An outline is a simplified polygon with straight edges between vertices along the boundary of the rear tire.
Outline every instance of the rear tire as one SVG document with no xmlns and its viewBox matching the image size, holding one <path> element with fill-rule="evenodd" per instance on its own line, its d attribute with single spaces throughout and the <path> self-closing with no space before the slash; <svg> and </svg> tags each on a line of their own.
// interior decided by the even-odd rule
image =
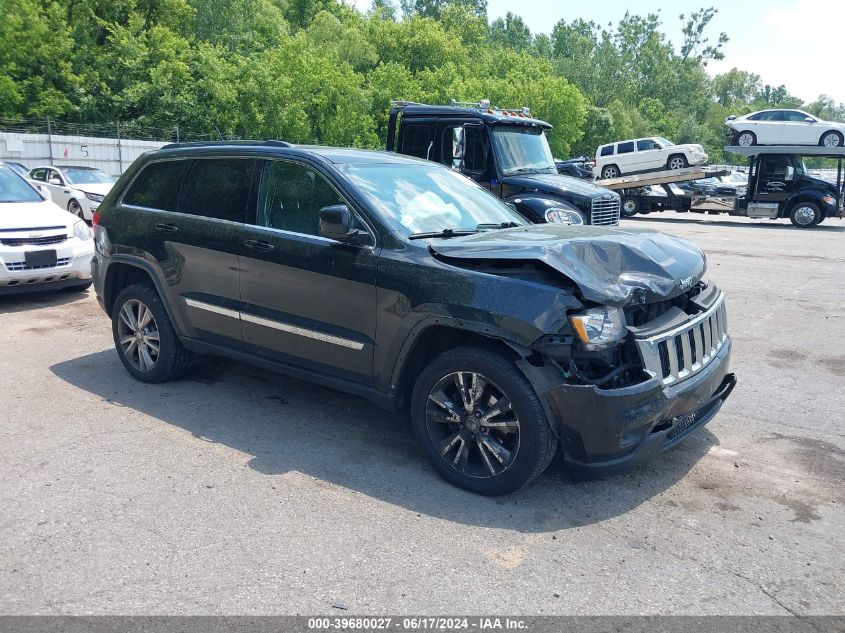
<svg viewBox="0 0 845 633">
<path fill-rule="evenodd" d="M 756 136 L 753 132 L 747 131 L 742 131 L 737 134 L 736 139 L 736 145 L 745 147 L 757 145 L 757 140 Z"/>
<path fill-rule="evenodd" d="M 557 443 L 535 390 L 511 360 L 495 350 L 483 347 L 463 346 L 447 351 L 427 366 L 418 377 L 411 398 L 411 419 L 414 432 L 432 466 L 449 483 L 475 493 L 490 496 L 508 494 L 526 486 L 547 468 L 556 451 Z"/>
<path fill-rule="evenodd" d="M 791 208 L 789 215 L 790 219 L 793 225 L 799 228 L 810 228 L 816 225 L 820 222 L 821 214 L 820 208 L 815 204 L 808 202 L 799 202 Z"/>
<path fill-rule="evenodd" d="M 602 179 L 608 179 L 620 177 L 621 173 L 617 165 L 607 165 L 602 169 L 601 176 Z"/>
<path fill-rule="evenodd" d="M 127 287 L 119 293 L 112 310 L 113 336 L 118 355 L 129 373 L 137 380 L 148 383 L 159 383 L 175 379 L 183 375 L 187 369 L 192 354 L 183 347 L 168 316 L 160 297 L 154 288 L 143 284 L 135 284 Z"/>
<path fill-rule="evenodd" d="M 842 147 L 845 143 L 845 139 L 843 139 L 843 134 L 837 131 L 828 131 L 820 137 L 819 145 L 827 147 Z"/>
</svg>

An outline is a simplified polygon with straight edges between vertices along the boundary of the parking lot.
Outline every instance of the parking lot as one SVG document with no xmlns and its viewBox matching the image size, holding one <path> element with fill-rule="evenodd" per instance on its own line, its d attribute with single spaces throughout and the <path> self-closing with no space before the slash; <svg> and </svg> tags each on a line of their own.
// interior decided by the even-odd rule
<svg viewBox="0 0 845 633">
<path fill-rule="evenodd" d="M 626 226 L 651 227 L 692 239 L 708 253 L 709 277 L 726 291 L 738 387 L 714 421 L 665 456 L 624 476 L 594 481 L 573 481 L 559 459 L 530 488 L 510 497 L 491 499 L 468 494 L 441 481 L 417 450 L 406 415 L 386 413 L 365 401 L 230 361 L 206 359 L 181 382 L 149 386 L 130 379 L 113 349 L 110 324 L 92 294 L 43 293 L 0 298 L 1 441 L 0 446 L 0 609 L 7 614 L 286 614 L 347 613 L 578 614 L 843 614 L 845 523 L 845 334 L 844 222 L 831 219 L 812 231 L 777 222 L 667 214 L 622 222 Z"/>
</svg>

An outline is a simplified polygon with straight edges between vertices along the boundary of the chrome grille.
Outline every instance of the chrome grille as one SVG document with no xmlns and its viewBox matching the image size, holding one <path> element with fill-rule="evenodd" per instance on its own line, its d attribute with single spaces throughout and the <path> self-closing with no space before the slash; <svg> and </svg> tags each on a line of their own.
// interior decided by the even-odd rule
<svg viewBox="0 0 845 633">
<path fill-rule="evenodd" d="M 10 271 L 38 270 L 45 269 L 59 268 L 70 264 L 70 258 L 59 258 L 57 261 L 56 266 L 41 266 L 27 267 L 25 262 L 5 263 L 6 269 Z"/>
<path fill-rule="evenodd" d="M 591 224 L 596 225 L 618 225 L 620 216 L 620 199 L 617 195 L 609 199 L 600 198 L 592 200 L 591 213 Z"/>
<path fill-rule="evenodd" d="M 58 235 L 37 237 L 23 237 L 19 238 L 5 237 L 0 237 L 0 244 L 7 246 L 38 245 L 45 245 L 62 243 L 69 238 L 66 234 L 62 234 Z"/>
<path fill-rule="evenodd" d="M 635 339 L 646 371 L 662 379 L 663 385 L 669 385 L 683 380 L 701 371 L 712 361 L 725 344 L 728 338 L 726 312 L 724 302 L 724 296 L 721 292 L 712 306 L 680 327 L 654 336 Z"/>
</svg>

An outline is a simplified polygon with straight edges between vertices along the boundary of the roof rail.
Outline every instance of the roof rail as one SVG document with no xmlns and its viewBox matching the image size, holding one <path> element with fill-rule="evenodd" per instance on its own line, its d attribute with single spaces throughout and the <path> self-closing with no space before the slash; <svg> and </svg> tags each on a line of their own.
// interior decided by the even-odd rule
<svg viewBox="0 0 845 633">
<path fill-rule="evenodd" d="M 259 145 L 279 147 L 293 147 L 293 144 L 282 140 L 264 139 L 266 140 L 242 140 L 202 141 L 171 143 L 163 146 L 159 149 L 171 149 L 187 147 L 203 147 L 226 146 L 252 146 Z"/>
</svg>

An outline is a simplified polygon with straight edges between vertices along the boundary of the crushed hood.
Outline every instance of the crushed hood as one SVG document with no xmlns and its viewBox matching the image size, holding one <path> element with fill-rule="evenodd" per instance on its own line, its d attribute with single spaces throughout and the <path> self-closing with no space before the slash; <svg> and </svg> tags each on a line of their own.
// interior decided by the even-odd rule
<svg viewBox="0 0 845 633">
<path fill-rule="evenodd" d="M 436 255 L 449 260 L 534 260 L 542 262 L 565 276 L 578 286 L 585 300 L 619 307 L 649 303 L 673 297 L 687 290 L 701 280 L 706 270 L 706 257 L 691 241 L 650 230 L 540 224 L 435 241 L 429 247 Z"/>
</svg>

